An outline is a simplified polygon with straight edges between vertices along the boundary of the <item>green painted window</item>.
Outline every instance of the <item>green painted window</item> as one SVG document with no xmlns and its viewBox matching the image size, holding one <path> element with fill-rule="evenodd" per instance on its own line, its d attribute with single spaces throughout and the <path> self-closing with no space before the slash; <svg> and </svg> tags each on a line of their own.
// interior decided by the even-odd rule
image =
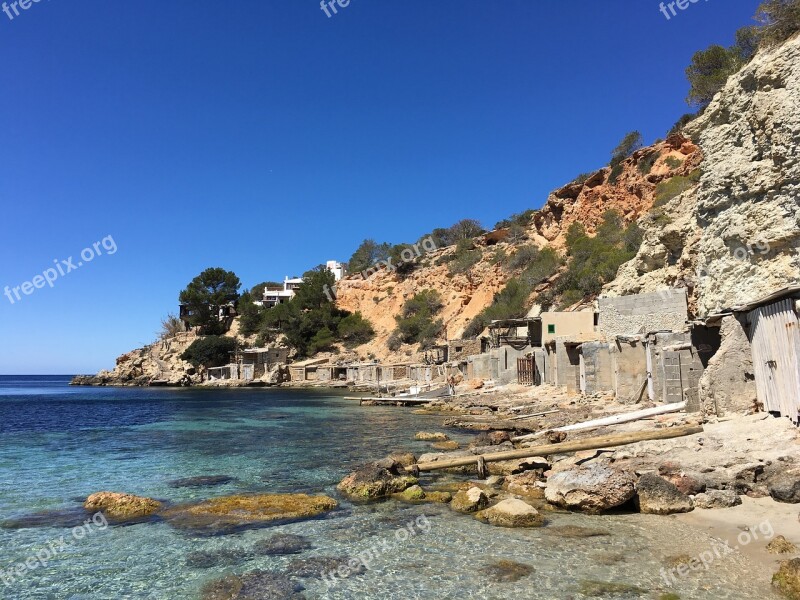
<svg viewBox="0 0 800 600">
<path fill-rule="evenodd" d="M 547 330 L 548 332 L 548 334 L 555 334 L 556 331 L 555 324 L 548 324 Z"/>
</svg>

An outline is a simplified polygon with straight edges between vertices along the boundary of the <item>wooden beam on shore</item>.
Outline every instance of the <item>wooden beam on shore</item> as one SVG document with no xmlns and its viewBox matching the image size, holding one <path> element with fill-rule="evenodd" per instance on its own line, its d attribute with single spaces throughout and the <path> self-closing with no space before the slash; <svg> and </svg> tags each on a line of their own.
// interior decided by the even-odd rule
<svg viewBox="0 0 800 600">
<path fill-rule="evenodd" d="M 560 412 L 560 410 L 551 410 L 547 411 L 542 412 L 525 415 L 510 417 L 507 419 L 512 421 L 543 416 Z"/>
<path fill-rule="evenodd" d="M 406 468 L 410 473 L 416 470 L 423 471 L 431 471 L 441 469 L 466 466 L 478 464 L 480 460 L 487 462 L 494 462 L 581 451 L 614 447 L 645 441 L 669 439 L 697 434 L 704 431 L 703 426 L 679 426 L 656 430 L 610 435 L 554 444 L 539 445 L 523 449 L 445 460 L 422 463 Z"/>
<path fill-rule="evenodd" d="M 687 402 L 681 402 L 652 408 L 626 413 L 611 416 L 584 422 L 560 427 L 522 436 L 512 438 L 512 441 L 522 441 L 531 440 L 541 436 L 551 431 L 556 432 L 565 432 L 576 431 L 630 422 L 650 417 L 673 412 L 678 412 L 685 409 Z"/>
</svg>

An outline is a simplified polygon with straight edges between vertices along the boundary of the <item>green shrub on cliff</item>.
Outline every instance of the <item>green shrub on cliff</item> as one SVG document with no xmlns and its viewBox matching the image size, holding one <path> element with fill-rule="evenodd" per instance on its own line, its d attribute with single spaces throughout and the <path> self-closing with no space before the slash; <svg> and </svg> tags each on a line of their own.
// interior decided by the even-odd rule
<svg viewBox="0 0 800 600">
<path fill-rule="evenodd" d="M 338 336 L 347 346 L 355 346 L 369 342 L 374 337 L 375 332 L 370 322 L 366 320 L 360 312 L 356 312 L 347 316 L 341 320 L 338 326 Z"/>
<path fill-rule="evenodd" d="M 443 307 L 443 302 L 440 294 L 434 290 L 424 290 L 405 302 L 401 316 L 396 316 L 397 326 L 395 339 L 407 344 L 419 343 L 422 349 L 426 349 L 432 345 L 440 334 L 443 327 L 443 321 L 435 318 Z"/>
<path fill-rule="evenodd" d="M 211 335 L 195 340 L 184 352 L 181 356 L 181 359 L 189 362 L 198 368 L 201 365 L 207 368 L 223 366 L 230 363 L 230 353 L 236 349 L 236 342 L 233 338 L 221 336 Z"/>
<path fill-rule="evenodd" d="M 191 326 L 200 327 L 203 333 L 210 334 L 218 334 L 225 333 L 226 324 L 218 318 L 220 308 L 236 302 L 239 297 L 240 280 L 233 272 L 218 268 L 209 268 L 193 279 L 179 295 L 179 302 L 186 307 L 189 315 L 188 319 Z"/>
<path fill-rule="evenodd" d="M 655 191 L 654 207 L 659 207 L 664 205 L 681 194 L 695 186 L 699 181 L 703 171 L 696 169 L 687 176 L 675 176 L 658 184 Z"/>
</svg>

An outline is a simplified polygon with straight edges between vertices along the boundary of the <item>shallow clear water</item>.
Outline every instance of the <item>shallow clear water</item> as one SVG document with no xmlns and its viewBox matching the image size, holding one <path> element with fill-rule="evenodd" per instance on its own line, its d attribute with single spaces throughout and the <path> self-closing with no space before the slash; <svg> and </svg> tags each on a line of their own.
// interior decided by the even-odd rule
<svg viewBox="0 0 800 600">
<path fill-rule="evenodd" d="M 366 574 L 335 581 L 331 588 L 318 578 L 299 579 L 306 598 L 494 598 L 577 599 L 589 597 L 585 580 L 633 585 L 642 590 L 609 592 L 604 598 L 656 598 L 670 590 L 684 598 L 765 598 L 772 592 L 754 580 L 753 568 L 738 554 L 722 557 L 707 571 L 693 572 L 668 588 L 660 572 L 668 556 L 697 554 L 711 547 L 711 538 L 670 518 L 633 515 L 590 517 L 576 514 L 550 515 L 548 527 L 532 530 L 500 530 L 454 513 L 442 505 L 407 505 L 392 501 L 356 506 L 341 499 L 340 509 L 321 519 L 214 537 L 193 536 L 160 522 L 105 528 L 88 525 L 79 540 L 62 523 L 16 530 L 0 527 L 0 572 L 14 568 L 64 536 L 66 543 L 51 561 L 28 572 L 12 583 L 0 581 L 0 599 L 198 599 L 203 584 L 226 574 L 263 569 L 282 572 L 290 561 L 307 556 L 349 557 L 374 552 Z M 414 415 L 406 408 L 359 407 L 332 392 L 269 390 L 220 390 L 69 388 L 65 378 L 0 377 L 0 522 L 42 511 L 77 509 L 88 494 L 102 490 L 123 491 L 176 502 L 240 493 L 306 492 L 336 494 L 335 485 L 353 465 L 382 456 L 397 448 L 424 452 L 429 445 L 411 439 L 417 430 L 441 429 L 441 418 Z M 314 547 L 297 556 L 256 556 L 236 566 L 204 568 L 186 566 L 191 552 L 246 549 L 278 532 L 300 534 L 310 539 Z M 535 572 L 516 581 L 498 582 L 483 571 L 491 562 L 505 558 L 532 566 Z M 204 475 L 229 475 L 235 481 L 211 488 L 173 488 L 170 480 Z M 575 525 L 608 531 L 610 535 L 588 538 L 562 538 L 552 526 Z M 466 439 L 464 432 L 449 432 L 457 439 Z"/>
</svg>

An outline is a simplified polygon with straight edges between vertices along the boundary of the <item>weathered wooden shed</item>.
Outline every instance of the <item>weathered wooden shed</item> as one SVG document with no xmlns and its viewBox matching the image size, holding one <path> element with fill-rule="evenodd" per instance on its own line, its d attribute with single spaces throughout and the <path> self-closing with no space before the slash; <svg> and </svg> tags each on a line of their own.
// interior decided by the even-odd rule
<svg viewBox="0 0 800 600">
<path fill-rule="evenodd" d="M 800 285 L 793 285 L 750 303 L 732 308 L 734 314 L 745 316 L 748 327 L 758 399 L 766 411 L 788 417 L 796 424 L 800 423 L 800 322 L 798 318 L 800 307 Z"/>
</svg>

